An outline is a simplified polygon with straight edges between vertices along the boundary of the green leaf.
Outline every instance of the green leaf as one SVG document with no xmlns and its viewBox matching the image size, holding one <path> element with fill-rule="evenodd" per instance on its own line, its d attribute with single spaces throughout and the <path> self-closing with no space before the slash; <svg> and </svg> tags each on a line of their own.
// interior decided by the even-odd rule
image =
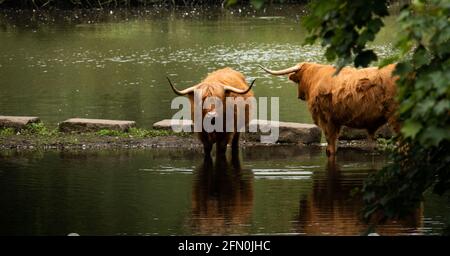
<svg viewBox="0 0 450 256">
<path fill-rule="evenodd" d="M 398 55 L 395 55 L 385 58 L 379 62 L 379 63 L 378 67 L 381 68 L 393 63 L 399 60 L 399 56 Z"/>
<path fill-rule="evenodd" d="M 237 0 L 227 0 L 226 3 L 226 5 L 224 6 L 229 7 L 236 4 L 237 2 Z"/>
<path fill-rule="evenodd" d="M 406 120 L 403 125 L 401 132 L 405 137 L 408 137 L 415 138 L 415 136 L 419 133 L 422 128 L 422 124 L 414 120 Z"/>
<path fill-rule="evenodd" d="M 309 45 L 307 44 L 311 45 L 314 44 L 317 38 L 317 36 L 313 35 L 311 36 L 310 36 L 306 38 L 305 39 L 303 46 L 304 45 Z"/>
<path fill-rule="evenodd" d="M 399 110 L 400 114 L 404 113 L 410 110 L 416 103 L 416 102 L 412 100 L 414 99 L 408 98 L 401 102 Z"/>
<path fill-rule="evenodd" d="M 325 56 L 329 62 L 330 61 L 331 61 L 335 59 L 336 54 L 335 50 L 331 47 L 329 47 L 326 49 Z"/>
<path fill-rule="evenodd" d="M 413 55 L 413 58 L 415 65 L 419 67 L 429 63 L 430 59 L 426 50 L 423 46 L 421 46 L 417 48 Z"/>
<path fill-rule="evenodd" d="M 360 35 L 357 41 L 357 44 L 363 46 L 364 46 L 366 42 L 373 41 L 375 37 L 375 34 L 367 30 L 364 30 Z"/>
<path fill-rule="evenodd" d="M 381 20 L 382 19 L 376 18 L 378 19 L 374 19 L 370 21 L 369 22 L 367 25 L 369 31 L 375 34 L 376 33 L 377 33 L 384 24 L 383 23 Z"/>
<path fill-rule="evenodd" d="M 263 0 L 251 0 L 251 4 L 256 8 L 254 9 L 259 9 L 263 6 L 265 1 Z"/>
<path fill-rule="evenodd" d="M 433 87 L 437 89 L 439 94 L 442 94 L 446 92 L 450 85 L 450 83 L 447 77 L 444 73 L 440 71 L 437 71 L 430 74 L 429 75 L 430 79 L 430 83 L 431 83 Z"/>
<path fill-rule="evenodd" d="M 396 47 L 400 50 L 401 54 L 404 55 L 410 52 L 410 51 L 414 45 L 410 38 L 405 36 L 405 37 L 400 38 L 396 43 Z"/>
<path fill-rule="evenodd" d="M 436 146 L 443 140 L 450 140 L 450 127 L 445 127 L 445 128 L 430 126 L 432 127 L 427 127 L 420 137 L 420 140 L 423 145 L 430 146 Z"/>
<path fill-rule="evenodd" d="M 329 12 L 333 10 L 337 9 L 337 7 L 338 1 L 318 1 L 316 5 L 314 5 L 312 9 L 314 14 L 315 15 L 319 17 L 323 17 Z"/>
<path fill-rule="evenodd" d="M 409 63 L 403 62 L 402 63 L 398 63 L 394 72 L 395 75 L 403 76 L 412 71 L 412 67 Z"/>
<path fill-rule="evenodd" d="M 450 111 L 450 100 L 448 99 L 442 99 L 435 105 L 434 110 L 436 114 L 436 115 L 440 115 L 444 114 L 449 111 Z"/>
<path fill-rule="evenodd" d="M 401 11 L 397 18 L 397 21 L 402 22 L 408 19 L 410 15 L 410 13 L 409 9 L 405 9 Z"/>
<path fill-rule="evenodd" d="M 433 99 L 427 98 L 427 99 L 420 101 L 417 105 L 415 111 L 415 113 L 423 117 L 430 112 L 434 108 L 435 100 Z"/>
</svg>

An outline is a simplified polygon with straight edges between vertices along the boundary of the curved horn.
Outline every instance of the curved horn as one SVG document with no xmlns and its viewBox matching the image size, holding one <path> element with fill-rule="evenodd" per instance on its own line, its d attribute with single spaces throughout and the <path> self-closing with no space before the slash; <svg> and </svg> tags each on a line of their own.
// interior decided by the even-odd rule
<svg viewBox="0 0 450 256">
<path fill-rule="evenodd" d="M 195 86 L 190 87 L 186 89 L 179 91 L 181 90 L 176 89 L 174 85 L 172 83 L 168 77 L 166 77 L 172 89 L 175 93 L 175 94 L 180 95 L 182 96 L 187 94 L 193 92 L 195 88 Z"/>
<path fill-rule="evenodd" d="M 254 79 L 248 88 L 243 90 L 242 89 L 238 89 L 230 86 L 224 86 L 224 88 L 225 92 L 229 91 L 239 94 L 245 94 L 250 91 L 252 87 L 256 80 L 257 79 Z"/>
<path fill-rule="evenodd" d="M 302 65 L 298 64 L 294 66 L 286 69 L 280 70 L 275 71 L 273 70 L 268 69 L 261 65 L 259 65 L 263 70 L 270 74 L 275 75 L 285 75 L 290 73 L 297 72 L 299 69 L 300 71 L 301 66 Z"/>
</svg>

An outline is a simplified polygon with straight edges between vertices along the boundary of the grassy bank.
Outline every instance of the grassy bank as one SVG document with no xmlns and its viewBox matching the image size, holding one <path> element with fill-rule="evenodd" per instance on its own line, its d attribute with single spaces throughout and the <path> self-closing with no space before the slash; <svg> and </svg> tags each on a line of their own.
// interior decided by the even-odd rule
<svg viewBox="0 0 450 256">
<path fill-rule="evenodd" d="M 137 148 L 148 147 L 171 146 L 176 146 L 187 143 L 197 144 L 189 133 L 176 133 L 170 130 L 162 130 L 135 128 L 131 128 L 126 132 L 111 130 L 101 130 L 96 132 L 82 133 L 65 133 L 59 132 L 57 128 L 53 129 L 48 128 L 44 123 L 35 123 L 27 125 L 24 129 L 16 130 L 12 128 L 0 128 L 0 149 L 8 149 L 15 148 L 24 149 L 41 148 L 48 149 L 79 148 Z"/>
<path fill-rule="evenodd" d="M 132 127 L 126 132 L 114 130 L 109 130 L 105 129 L 97 132 L 85 133 L 94 136 L 110 136 L 127 138 L 143 138 L 174 135 L 181 136 L 187 136 L 187 133 L 176 133 L 170 130 L 164 130 L 146 129 Z M 44 123 L 41 122 L 37 123 L 33 123 L 29 124 L 23 129 L 17 131 L 12 128 L 0 128 L 0 136 L 6 137 L 15 135 L 32 136 L 48 137 L 61 136 L 66 136 L 69 134 L 59 132 L 58 129 L 59 128 L 49 129 Z"/>
<path fill-rule="evenodd" d="M 12 128 L 0 128 L 0 150 L 15 149 L 88 149 L 119 149 L 142 148 L 158 148 L 162 147 L 171 148 L 182 148 L 187 149 L 192 148 L 199 149 L 203 148 L 200 142 L 192 133 L 176 133 L 171 130 L 143 129 L 144 128 L 131 128 L 126 132 L 111 130 L 100 130 L 96 132 L 78 133 L 66 133 L 60 132 L 57 128 L 51 129 L 41 122 L 27 125 L 24 129 L 16 130 Z M 395 147 L 391 140 L 379 138 L 375 149 L 367 140 L 343 140 L 339 141 L 339 148 L 350 148 L 359 149 L 367 151 L 390 151 Z M 264 146 L 297 145 L 300 147 L 306 146 L 301 144 L 291 143 L 264 144 L 257 141 L 246 139 L 244 134 L 240 141 L 241 146 Z M 318 142 L 307 145 L 313 147 L 320 146 Z"/>
</svg>

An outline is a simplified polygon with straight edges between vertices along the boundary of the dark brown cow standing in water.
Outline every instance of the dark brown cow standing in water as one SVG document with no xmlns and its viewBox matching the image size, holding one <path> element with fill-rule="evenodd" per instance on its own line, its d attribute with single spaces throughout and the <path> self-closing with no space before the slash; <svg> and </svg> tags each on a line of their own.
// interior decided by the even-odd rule
<svg viewBox="0 0 450 256">
<path fill-rule="evenodd" d="M 392 74 L 395 68 L 395 63 L 380 69 L 376 67 L 358 69 L 349 67 L 345 67 L 335 76 L 336 68 L 330 65 L 302 62 L 293 67 L 277 71 L 270 70 L 261 66 L 266 72 L 275 75 L 289 75 L 289 79 L 298 84 L 298 98 L 307 102 L 309 110 L 315 123 L 323 130 L 328 144 L 326 152 L 328 156 L 334 156 L 336 152 L 336 141 L 342 126 L 368 130 L 369 138 L 373 140 L 375 132 L 388 121 L 398 133 L 399 128 L 395 119 L 395 112 L 397 105 L 395 100 L 396 88 L 396 78 Z"/>
<path fill-rule="evenodd" d="M 241 73 L 230 68 L 224 68 L 211 73 L 198 84 L 183 90 L 177 90 L 168 78 L 169 82 L 174 92 L 178 95 L 188 95 L 191 105 L 191 117 L 195 123 L 194 107 L 194 90 L 202 90 L 201 100 L 203 104 L 208 97 L 216 97 L 221 100 L 223 109 L 218 109 L 213 105 L 205 109 L 202 108 L 202 122 L 205 118 L 210 118 L 212 123 L 216 122 L 216 118 L 223 118 L 223 132 L 207 132 L 202 127 L 202 132 L 197 133 L 199 138 L 203 144 L 204 148 L 205 156 L 209 156 L 214 143 L 216 143 L 217 155 L 225 155 L 227 144 L 231 143 L 233 151 L 236 152 L 239 146 L 239 132 L 237 132 L 237 121 L 238 115 L 237 108 L 234 108 L 234 131 L 230 132 L 226 132 L 226 113 L 222 110 L 226 108 L 226 98 L 231 97 L 236 98 L 241 97 L 245 100 L 250 97 L 254 97 L 251 89 L 255 81 L 253 81 L 249 87 L 245 80 L 245 77 Z M 250 111 L 248 104 L 245 108 L 245 126 L 248 126 Z M 223 115 L 219 115 L 219 111 L 223 111 Z"/>
</svg>

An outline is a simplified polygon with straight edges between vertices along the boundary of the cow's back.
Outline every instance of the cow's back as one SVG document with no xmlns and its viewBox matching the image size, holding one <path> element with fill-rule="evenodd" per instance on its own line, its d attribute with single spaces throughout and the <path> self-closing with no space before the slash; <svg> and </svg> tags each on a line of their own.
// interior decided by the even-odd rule
<svg viewBox="0 0 450 256">
<path fill-rule="evenodd" d="M 395 80 L 392 76 L 392 72 L 396 65 L 390 65 L 381 69 L 376 68 L 366 68 L 362 69 L 348 68 L 344 68 L 337 76 L 324 78 L 318 86 L 316 102 L 322 104 L 319 108 L 316 105 L 316 111 L 321 111 L 330 121 L 355 128 L 377 128 L 386 122 L 388 118 L 392 115 L 395 108 L 394 96 L 395 92 Z"/>
<path fill-rule="evenodd" d="M 240 89 L 244 89 L 248 88 L 244 75 L 241 73 L 228 67 L 226 68 L 220 69 L 209 74 L 203 81 L 205 83 L 220 83 L 224 85 L 231 86 Z"/>
</svg>

